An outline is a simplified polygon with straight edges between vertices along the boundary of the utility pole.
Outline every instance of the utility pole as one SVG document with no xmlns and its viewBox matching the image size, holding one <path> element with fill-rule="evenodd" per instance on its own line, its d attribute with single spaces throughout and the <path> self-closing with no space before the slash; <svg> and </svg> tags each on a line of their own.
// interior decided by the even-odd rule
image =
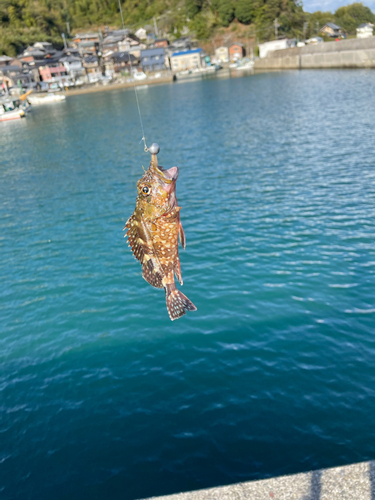
<svg viewBox="0 0 375 500">
<path fill-rule="evenodd" d="M 317 35 L 319 34 L 319 29 L 320 25 L 318 20 L 316 23 Z"/>
<path fill-rule="evenodd" d="M 154 27 L 156 37 L 158 37 L 158 30 L 156 21 L 155 17 L 153 17 Z"/>
<path fill-rule="evenodd" d="M 61 35 L 63 39 L 64 47 L 64 49 L 67 49 L 67 45 L 65 37 L 65 35 L 63 32 L 62 35 Z"/>
<path fill-rule="evenodd" d="M 66 22 L 68 36 L 70 36 L 70 23 L 68 22 Z"/>
<path fill-rule="evenodd" d="M 121 17 L 122 25 L 122 29 L 124 29 L 124 22 L 123 15 L 122 11 L 121 0 L 118 0 L 119 8 Z"/>
<path fill-rule="evenodd" d="M 308 22 L 304 22 L 303 27 L 303 39 L 304 43 L 306 39 L 306 31 L 309 24 Z"/>
<path fill-rule="evenodd" d="M 275 31 L 275 39 L 279 38 L 278 37 L 278 27 L 280 27 L 280 23 L 279 25 L 278 21 L 276 17 L 274 21 Z"/>
</svg>

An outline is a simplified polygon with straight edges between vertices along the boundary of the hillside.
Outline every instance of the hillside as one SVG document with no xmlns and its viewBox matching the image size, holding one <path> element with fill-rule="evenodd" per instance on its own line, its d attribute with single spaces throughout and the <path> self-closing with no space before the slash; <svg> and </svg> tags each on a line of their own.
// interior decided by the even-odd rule
<svg viewBox="0 0 375 500">
<path fill-rule="evenodd" d="M 308 22 L 306 35 L 313 35 L 326 21 L 333 21 L 341 25 L 350 33 L 355 33 L 355 28 L 362 22 L 375 22 L 375 17 L 369 8 L 357 3 L 338 9 L 334 14 L 321 12 L 310 14 L 305 13 L 299 0 L 138 0 L 124 0 L 122 6 L 125 26 L 132 27 L 149 24 L 152 30 L 154 16 L 161 34 L 176 37 L 188 32 L 200 40 L 207 40 L 215 34 L 229 30 L 235 35 L 237 31 L 243 37 L 252 37 L 260 41 L 274 38 L 274 19 L 278 20 L 278 34 L 298 37 L 302 37 L 304 23 Z M 69 22 L 70 33 L 85 29 L 94 30 L 107 26 L 121 26 L 121 21 L 118 0 L 0 0 L 0 54 L 15 55 L 35 41 L 49 41 L 58 46 L 62 46 L 61 32 L 67 34 Z"/>
</svg>

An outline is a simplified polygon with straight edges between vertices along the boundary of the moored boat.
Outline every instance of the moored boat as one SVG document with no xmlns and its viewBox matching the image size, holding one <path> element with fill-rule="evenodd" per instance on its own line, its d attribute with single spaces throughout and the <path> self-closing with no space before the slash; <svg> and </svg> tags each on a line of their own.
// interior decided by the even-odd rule
<svg viewBox="0 0 375 500">
<path fill-rule="evenodd" d="M 29 97 L 29 100 L 32 105 L 49 104 L 47 103 L 59 102 L 63 101 L 66 99 L 65 95 L 50 93 L 44 96 L 36 95 Z"/>
<path fill-rule="evenodd" d="M 11 120 L 18 119 L 25 117 L 30 110 L 31 107 L 29 103 L 26 99 L 23 100 L 18 97 L 11 96 L 7 95 L 8 96 L 0 97 L 0 122 L 5 121 Z"/>
</svg>

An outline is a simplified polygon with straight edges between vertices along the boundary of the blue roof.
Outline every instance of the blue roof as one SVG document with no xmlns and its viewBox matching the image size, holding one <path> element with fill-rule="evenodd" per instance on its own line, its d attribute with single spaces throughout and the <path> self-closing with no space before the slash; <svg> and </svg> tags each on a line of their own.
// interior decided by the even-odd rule
<svg viewBox="0 0 375 500">
<path fill-rule="evenodd" d="M 172 57 L 197 53 L 201 52 L 203 50 L 200 48 L 196 49 L 195 49 L 183 51 L 173 53 L 171 57 Z"/>
</svg>

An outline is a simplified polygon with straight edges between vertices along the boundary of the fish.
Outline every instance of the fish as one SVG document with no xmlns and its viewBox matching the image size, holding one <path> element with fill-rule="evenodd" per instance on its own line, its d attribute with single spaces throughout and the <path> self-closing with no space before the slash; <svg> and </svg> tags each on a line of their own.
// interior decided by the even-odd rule
<svg viewBox="0 0 375 500">
<path fill-rule="evenodd" d="M 137 183 L 137 194 L 135 210 L 126 223 L 124 228 L 129 245 L 135 258 L 141 263 L 143 278 L 153 287 L 165 290 L 166 304 L 169 317 L 173 321 L 185 315 L 187 311 L 196 311 L 196 306 L 175 286 L 175 275 L 182 286 L 183 284 L 178 248 L 179 240 L 184 250 L 186 245 L 186 240 L 180 217 L 181 208 L 178 204 L 176 193 L 176 184 L 179 173 L 178 167 L 165 169 L 157 163 L 156 155 L 152 155 L 150 165 L 148 169 Z"/>
</svg>

